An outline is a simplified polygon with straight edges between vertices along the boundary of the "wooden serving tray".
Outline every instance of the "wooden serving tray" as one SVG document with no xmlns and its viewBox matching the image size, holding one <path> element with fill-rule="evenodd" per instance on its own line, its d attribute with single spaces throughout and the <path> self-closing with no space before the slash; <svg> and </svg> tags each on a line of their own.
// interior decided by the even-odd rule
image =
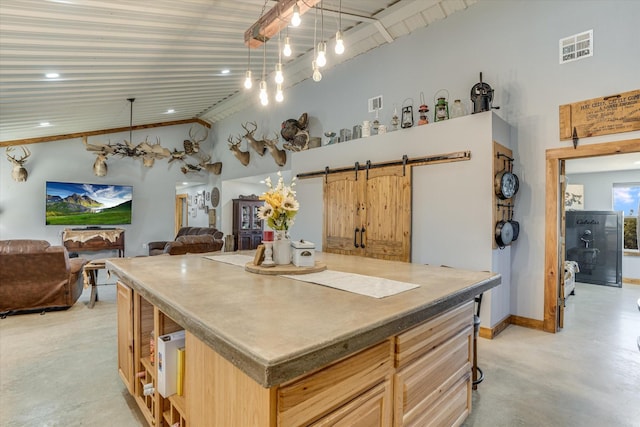
<svg viewBox="0 0 640 427">
<path fill-rule="evenodd" d="M 314 267 L 298 267 L 292 264 L 282 265 L 277 265 L 270 267 L 264 267 L 261 265 L 255 265 L 254 262 L 248 262 L 245 266 L 245 270 L 252 273 L 268 275 L 298 275 L 318 272 L 326 270 L 326 264 L 318 261 L 316 261 Z"/>
</svg>

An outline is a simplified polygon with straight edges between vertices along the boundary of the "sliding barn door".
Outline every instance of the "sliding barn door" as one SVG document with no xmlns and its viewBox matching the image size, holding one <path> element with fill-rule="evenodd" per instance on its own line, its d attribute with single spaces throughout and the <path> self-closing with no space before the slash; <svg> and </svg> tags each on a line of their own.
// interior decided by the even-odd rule
<svg viewBox="0 0 640 427">
<path fill-rule="evenodd" d="M 388 167 L 370 169 L 368 173 L 359 170 L 357 177 L 355 171 L 330 174 L 326 177 L 324 188 L 324 235 L 323 248 L 327 252 L 351 255 L 358 255 L 390 260 L 410 262 L 411 236 L 411 167 L 390 166 Z"/>
</svg>

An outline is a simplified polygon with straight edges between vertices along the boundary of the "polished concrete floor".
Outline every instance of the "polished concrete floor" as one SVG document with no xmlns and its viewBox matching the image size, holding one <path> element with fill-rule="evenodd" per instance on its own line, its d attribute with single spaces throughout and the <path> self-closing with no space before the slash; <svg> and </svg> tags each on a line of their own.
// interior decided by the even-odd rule
<svg viewBox="0 0 640 427">
<path fill-rule="evenodd" d="M 493 340 L 479 339 L 479 364 L 487 377 L 473 394 L 473 412 L 464 425 L 480 427 L 525 426 L 640 427 L 640 354 L 635 341 L 640 333 L 640 314 L 635 303 L 640 296 L 640 286 L 626 285 L 621 289 L 577 283 L 576 294 L 567 300 L 565 329 L 556 335 L 514 326 L 509 327 Z M 140 426 L 146 425 L 117 375 L 115 285 L 100 286 L 100 300 L 92 310 L 87 308 L 88 292 L 68 311 L 12 316 L 0 321 L 0 427 L 105 426 Z"/>
</svg>

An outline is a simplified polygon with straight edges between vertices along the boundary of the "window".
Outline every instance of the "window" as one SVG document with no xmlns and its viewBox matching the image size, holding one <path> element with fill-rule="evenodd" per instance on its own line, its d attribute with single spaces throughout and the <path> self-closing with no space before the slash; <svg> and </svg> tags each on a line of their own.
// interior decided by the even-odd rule
<svg viewBox="0 0 640 427">
<path fill-rule="evenodd" d="M 622 211 L 624 219 L 624 234 L 623 238 L 624 244 L 624 249 L 631 250 L 639 250 L 638 244 L 639 226 L 638 222 L 640 210 L 640 183 L 624 183 L 613 185 L 613 209 L 616 211 Z"/>
</svg>

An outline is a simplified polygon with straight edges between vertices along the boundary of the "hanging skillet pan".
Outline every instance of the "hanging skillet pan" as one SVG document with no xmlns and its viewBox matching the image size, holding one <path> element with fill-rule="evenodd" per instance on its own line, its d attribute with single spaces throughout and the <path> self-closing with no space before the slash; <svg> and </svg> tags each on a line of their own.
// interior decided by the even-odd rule
<svg viewBox="0 0 640 427">
<path fill-rule="evenodd" d="M 519 188 L 519 180 L 517 176 L 511 171 L 511 161 L 509 161 L 510 166 L 508 169 L 505 161 L 503 166 L 503 170 L 497 173 L 495 177 L 494 184 L 495 193 L 501 200 L 509 199 L 514 196 L 517 192 Z"/>
<path fill-rule="evenodd" d="M 512 242 L 517 240 L 519 235 L 520 227 L 520 226 L 519 222 L 514 220 L 513 217 L 514 213 L 513 206 L 510 206 L 510 209 L 509 222 L 512 226 L 513 232 Z"/>
<path fill-rule="evenodd" d="M 513 239 L 513 228 L 512 224 L 508 221 L 504 219 L 504 210 L 501 215 L 503 216 L 502 220 L 497 222 L 495 229 L 495 240 L 499 248 L 502 249 L 511 243 Z"/>
</svg>

